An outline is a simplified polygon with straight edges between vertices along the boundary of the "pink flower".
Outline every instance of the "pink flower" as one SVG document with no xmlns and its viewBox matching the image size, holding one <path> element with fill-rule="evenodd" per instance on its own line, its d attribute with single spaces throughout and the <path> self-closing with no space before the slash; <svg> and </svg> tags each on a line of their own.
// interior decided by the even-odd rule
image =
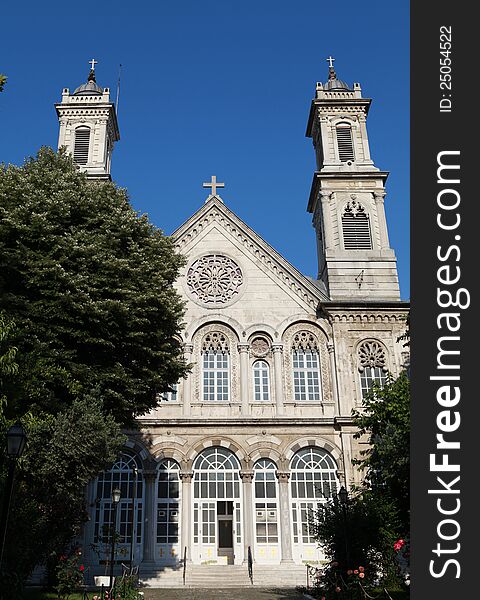
<svg viewBox="0 0 480 600">
<path fill-rule="evenodd" d="M 341 592 L 341 588 L 340 587 L 336 587 L 335 590 L 335 592 L 339 593 Z"/>
<path fill-rule="evenodd" d="M 365 577 L 365 573 L 364 572 L 360 572 L 359 575 L 360 578 L 364 578 Z"/>
<path fill-rule="evenodd" d="M 352 575 L 353 573 L 354 572 L 350 569 L 348 570 L 347 571 L 347 575 Z"/>
<path fill-rule="evenodd" d="M 360 572 L 357 570 L 358 569 L 354 570 L 354 574 L 358 574 Z"/>
<path fill-rule="evenodd" d="M 361 572 L 365 572 L 363 571 L 365 570 L 363 566 L 359 566 L 358 570 Z"/>
</svg>

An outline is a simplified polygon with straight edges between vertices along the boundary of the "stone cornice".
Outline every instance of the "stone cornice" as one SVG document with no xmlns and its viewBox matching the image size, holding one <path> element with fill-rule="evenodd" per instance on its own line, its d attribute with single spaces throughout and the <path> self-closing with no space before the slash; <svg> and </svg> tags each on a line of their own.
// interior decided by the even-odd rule
<svg viewBox="0 0 480 600">
<path fill-rule="evenodd" d="M 213 197 L 188 220 L 172 234 L 178 249 L 181 253 L 183 248 L 212 222 L 218 222 L 222 229 L 227 231 L 238 241 L 242 243 L 243 248 L 251 254 L 253 260 L 260 261 L 265 269 L 278 278 L 305 303 L 316 313 L 319 304 L 329 299 L 307 278 L 294 267 L 219 200 Z"/>
<path fill-rule="evenodd" d="M 352 423 L 351 417 L 337 417 L 331 418 L 321 417 L 317 418 L 309 416 L 307 417 L 289 417 L 282 416 L 274 418 L 270 417 L 265 418 L 245 417 L 219 418 L 198 418 L 194 417 L 186 418 L 152 418 L 138 419 L 138 422 L 142 429 L 151 426 L 173 427 L 175 426 L 211 428 L 216 429 L 220 426 L 233 427 L 231 426 L 253 427 L 257 426 L 262 428 L 269 427 L 299 426 L 304 427 L 308 425 L 318 426 L 331 427 L 340 419 L 346 423 Z"/>
</svg>

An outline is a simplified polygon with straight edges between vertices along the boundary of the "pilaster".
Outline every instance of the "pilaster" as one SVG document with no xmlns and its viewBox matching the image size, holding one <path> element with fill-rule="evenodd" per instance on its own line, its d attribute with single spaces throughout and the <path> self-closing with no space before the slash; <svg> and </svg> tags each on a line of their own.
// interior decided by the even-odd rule
<svg viewBox="0 0 480 600">
<path fill-rule="evenodd" d="M 293 563 L 291 527 L 291 514 L 289 498 L 289 483 L 290 473 L 286 471 L 277 471 L 277 475 L 279 486 L 279 504 L 281 544 L 281 563 Z"/>
<path fill-rule="evenodd" d="M 274 371 L 275 391 L 276 407 L 277 415 L 282 415 L 284 412 L 284 399 L 283 376 L 283 344 L 273 344 L 272 349 L 274 361 Z"/>
</svg>

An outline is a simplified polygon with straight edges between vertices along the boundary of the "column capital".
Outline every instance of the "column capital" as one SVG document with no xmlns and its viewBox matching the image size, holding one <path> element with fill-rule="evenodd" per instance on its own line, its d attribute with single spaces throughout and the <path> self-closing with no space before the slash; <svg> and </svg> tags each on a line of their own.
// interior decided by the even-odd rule
<svg viewBox="0 0 480 600">
<path fill-rule="evenodd" d="M 283 351 L 283 344 L 279 343 L 273 343 L 271 347 L 273 353 L 282 353 Z"/>
<path fill-rule="evenodd" d="M 323 192 L 324 193 L 320 192 L 319 196 L 322 203 L 329 202 L 330 202 L 331 199 L 333 194 L 332 192 L 327 193 Z"/>
<path fill-rule="evenodd" d="M 192 471 L 180 471 L 179 474 L 180 479 L 184 482 L 186 483 L 190 483 L 194 475 L 194 472 Z"/>
<path fill-rule="evenodd" d="M 277 470 L 276 475 L 280 483 L 283 482 L 288 482 L 289 479 L 291 474 L 289 471 L 278 471 Z"/>
<path fill-rule="evenodd" d="M 143 470 L 142 474 L 144 479 L 147 481 L 151 481 L 156 479 L 158 473 L 157 470 Z"/>
<path fill-rule="evenodd" d="M 373 192 L 373 195 L 376 203 L 383 203 L 386 195 L 386 192 L 382 190 L 383 191 L 377 191 Z"/>
<path fill-rule="evenodd" d="M 183 345 L 183 349 L 184 353 L 190 353 L 190 355 L 193 351 L 193 345 L 194 344 L 186 343 Z"/>
<path fill-rule="evenodd" d="M 240 471 L 240 476 L 243 482 L 247 483 L 251 483 L 253 480 L 255 474 L 254 471 L 249 471 Z"/>
<path fill-rule="evenodd" d="M 250 344 L 246 343 L 239 343 L 237 346 L 238 352 L 241 353 L 246 353 L 248 352 L 250 348 Z"/>
</svg>

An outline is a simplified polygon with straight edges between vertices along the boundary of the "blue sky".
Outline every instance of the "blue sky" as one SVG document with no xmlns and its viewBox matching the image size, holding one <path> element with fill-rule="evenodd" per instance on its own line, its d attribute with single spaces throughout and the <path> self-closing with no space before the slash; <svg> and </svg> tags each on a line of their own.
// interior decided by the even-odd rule
<svg viewBox="0 0 480 600">
<path fill-rule="evenodd" d="M 115 181 L 129 191 L 133 205 L 169 234 L 202 205 L 207 193 L 201 186 L 213 174 L 227 186 L 220 192 L 225 203 L 304 274 L 316 277 L 316 252 L 314 232 L 306 209 L 315 163 L 311 140 L 304 136 L 316 80 L 327 80 L 327 56 L 333 55 L 338 77 L 349 83 L 360 82 L 363 95 L 374 99 L 367 122 L 372 156 L 379 169 L 391 171 L 387 184 L 386 210 L 391 243 L 397 254 L 402 299 L 409 298 L 409 2 L 353 2 L 244 0 L 237 2 L 214 0 L 87 2 L 29 1 L 3 6 L 0 71 L 8 76 L 8 83 L 0 99 L 0 161 L 20 164 L 43 145 L 57 147 L 58 125 L 53 103 L 60 101 L 63 87 L 74 88 L 86 81 L 91 57 L 97 59 L 97 83 L 116 90 L 119 62 L 122 66 L 119 118 L 121 138 L 113 153 L 112 174 Z"/>
</svg>

